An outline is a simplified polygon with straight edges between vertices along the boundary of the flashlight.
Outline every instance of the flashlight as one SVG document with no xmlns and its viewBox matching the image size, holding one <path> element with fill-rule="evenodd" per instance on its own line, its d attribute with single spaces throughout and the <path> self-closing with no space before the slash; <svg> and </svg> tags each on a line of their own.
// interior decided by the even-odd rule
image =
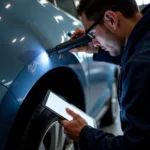
<svg viewBox="0 0 150 150">
<path fill-rule="evenodd" d="M 65 42 L 58 45 L 54 48 L 50 49 L 47 49 L 47 53 L 50 54 L 55 54 L 55 53 L 59 54 L 69 51 L 74 48 L 84 46 L 91 42 L 95 37 L 91 34 L 90 33 L 88 34 L 84 34 L 80 36 Z"/>
</svg>

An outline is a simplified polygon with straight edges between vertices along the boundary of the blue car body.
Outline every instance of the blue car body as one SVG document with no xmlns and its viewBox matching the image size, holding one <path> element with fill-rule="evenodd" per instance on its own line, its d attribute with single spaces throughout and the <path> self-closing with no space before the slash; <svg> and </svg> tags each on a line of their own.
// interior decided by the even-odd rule
<svg viewBox="0 0 150 150">
<path fill-rule="evenodd" d="M 22 1 L 12 0 L 10 3 L 4 0 L 0 0 L 0 5 L 0 50 L 0 96 L 0 150 L 4 150 L 12 127 L 18 113 L 28 94 L 37 82 L 46 74 L 50 72 L 54 69 L 60 68 L 62 67 L 70 70 L 79 79 L 85 98 L 85 111 L 95 119 L 110 96 L 111 92 L 111 87 L 117 67 L 115 65 L 99 62 L 94 62 L 93 59 L 92 54 L 68 52 L 60 55 L 54 55 L 50 56 L 46 53 L 46 49 L 54 47 L 58 44 L 68 40 L 67 32 L 72 32 L 78 27 L 83 27 L 80 21 L 74 17 L 50 3 L 43 3 L 39 0 L 20 0 Z M 60 73 L 56 78 L 63 78 Z"/>
</svg>

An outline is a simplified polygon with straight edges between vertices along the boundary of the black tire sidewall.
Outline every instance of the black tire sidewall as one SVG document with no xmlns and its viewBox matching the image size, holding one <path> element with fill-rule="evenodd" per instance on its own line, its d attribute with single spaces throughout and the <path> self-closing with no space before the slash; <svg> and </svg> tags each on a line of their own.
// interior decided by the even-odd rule
<svg viewBox="0 0 150 150">
<path fill-rule="evenodd" d="M 19 150 L 38 150 L 39 147 L 42 140 L 44 136 L 51 124 L 58 120 L 58 117 L 50 111 L 41 105 L 40 104 L 32 116 L 31 119 L 28 124 L 26 128 L 22 137 L 21 136 L 21 141 Z"/>
</svg>

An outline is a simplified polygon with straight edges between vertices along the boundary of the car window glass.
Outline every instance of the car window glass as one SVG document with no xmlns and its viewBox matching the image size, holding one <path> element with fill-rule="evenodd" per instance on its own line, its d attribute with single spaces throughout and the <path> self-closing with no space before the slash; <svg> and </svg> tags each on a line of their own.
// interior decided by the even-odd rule
<svg viewBox="0 0 150 150">
<path fill-rule="evenodd" d="M 78 16 L 76 11 L 76 7 L 73 0 L 56 0 L 57 6 L 58 7 L 70 14 L 78 19 Z"/>
</svg>

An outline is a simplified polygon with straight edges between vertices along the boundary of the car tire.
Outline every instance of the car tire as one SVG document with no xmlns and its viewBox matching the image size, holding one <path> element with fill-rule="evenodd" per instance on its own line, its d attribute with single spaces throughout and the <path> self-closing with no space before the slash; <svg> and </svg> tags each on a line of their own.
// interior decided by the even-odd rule
<svg viewBox="0 0 150 150">
<path fill-rule="evenodd" d="M 118 108 L 118 103 L 117 88 L 117 80 L 115 77 L 112 83 L 112 87 L 111 96 L 109 100 L 108 101 L 108 109 L 107 111 L 101 119 L 100 121 L 100 125 L 103 126 L 108 126 L 113 124 L 117 116 Z"/>
<path fill-rule="evenodd" d="M 36 108 L 33 114 L 31 115 L 27 125 L 23 131 L 20 138 L 19 137 L 18 142 L 15 140 L 11 142 L 14 144 L 10 145 L 9 149 L 22 150 L 79 150 L 78 145 L 78 144 L 68 139 L 66 135 L 64 134 L 63 127 L 59 124 L 58 119 L 58 117 L 48 109 L 43 106 L 42 104 L 39 104 Z"/>
<path fill-rule="evenodd" d="M 23 150 L 30 150 L 28 149 L 37 150 L 60 150 L 75 150 L 74 144 L 71 140 L 67 139 L 63 131 L 63 127 L 58 123 L 58 117 L 50 111 L 42 106 L 40 104 L 32 116 L 24 133 L 24 136 L 22 137 L 22 141 L 20 149 Z M 70 145 L 70 149 L 69 147 Z"/>
</svg>

